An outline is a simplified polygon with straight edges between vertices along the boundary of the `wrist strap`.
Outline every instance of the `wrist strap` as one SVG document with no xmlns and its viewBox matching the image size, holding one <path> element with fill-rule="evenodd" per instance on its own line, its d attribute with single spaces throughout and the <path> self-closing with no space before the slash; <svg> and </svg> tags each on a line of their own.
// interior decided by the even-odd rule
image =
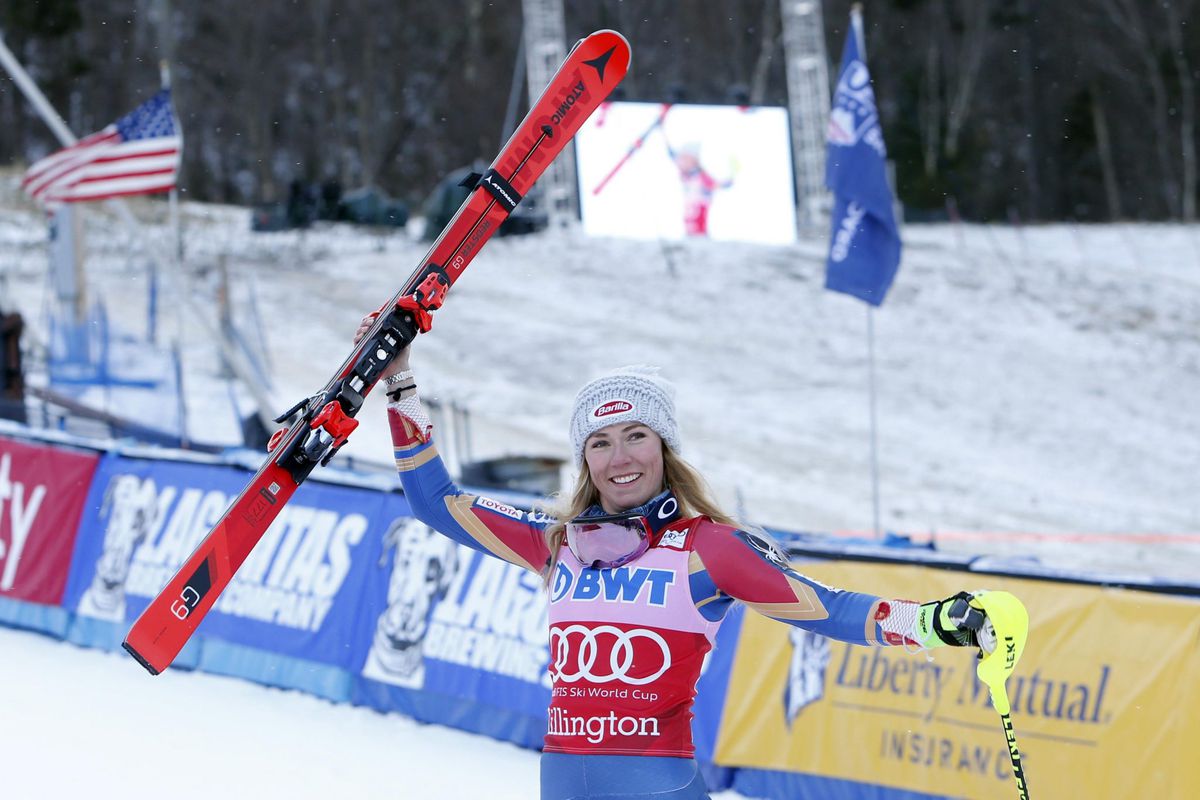
<svg viewBox="0 0 1200 800">
<path fill-rule="evenodd" d="M 409 392 L 415 392 L 416 388 L 415 382 L 405 385 L 396 387 L 385 392 L 389 402 L 398 402 L 404 393 Z"/>
</svg>

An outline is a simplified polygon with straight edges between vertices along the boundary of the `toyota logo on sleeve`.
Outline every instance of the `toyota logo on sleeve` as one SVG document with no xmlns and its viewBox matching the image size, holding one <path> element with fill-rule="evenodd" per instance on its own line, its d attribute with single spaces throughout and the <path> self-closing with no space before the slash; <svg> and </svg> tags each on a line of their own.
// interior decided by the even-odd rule
<svg viewBox="0 0 1200 800">
<path fill-rule="evenodd" d="M 666 641 L 656 632 L 645 629 L 624 630 L 608 624 L 590 627 L 580 624 L 573 624 L 561 628 L 553 627 L 550 633 L 550 646 L 555 659 L 550 668 L 551 677 L 557 682 L 573 683 L 582 680 L 600 684 L 616 681 L 630 685 L 644 685 L 656 680 L 668 671 L 671 665 L 670 649 Z M 600 657 L 600 652 L 608 650 L 607 658 Z"/>
</svg>

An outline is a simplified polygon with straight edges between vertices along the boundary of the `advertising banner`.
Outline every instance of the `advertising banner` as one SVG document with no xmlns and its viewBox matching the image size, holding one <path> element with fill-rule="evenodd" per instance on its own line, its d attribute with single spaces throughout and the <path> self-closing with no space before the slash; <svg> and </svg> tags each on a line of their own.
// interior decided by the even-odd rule
<svg viewBox="0 0 1200 800">
<path fill-rule="evenodd" d="M 372 621 L 369 647 L 361 672 L 363 680 L 355 700 L 383 710 L 396 710 L 425 720 L 441 722 L 531 746 L 539 745 L 545 730 L 549 697 L 546 595 L 539 578 L 529 571 L 454 543 L 415 519 L 403 519 L 388 532 L 380 562 L 389 566 L 387 572 L 372 572 L 363 614 Z"/>
<path fill-rule="evenodd" d="M 0 438 L 0 597 L 57 606 L 62 600 L 80 516 L 99 457 L 93 454 L 76 452 L 50 446 L 30 444 Z"/>
<path fill-rule="evenodd" d="M 197 635 L 356 671 L 366 651 L 364 590 L 379 567 L 383 537 L 395 518 L 408 510 L 402 496 L 312 481 L 301 487 L 248 557 L 201 626 Z M 177 570 L 247 482 L 246 471 L 229 467 L 105 456 L 97 471 L 83 519 L 64 604 L 79 615 L 129 624 Z"/>
<path fill-rule="evenodd" d="M 1200 661 L 1200 601 L 1194 598 L 880 564 L 822 562 L 797 564 L 799 571 L 832 585 L 889 596 L 925 599 L 948 596 L 970 584 L 1010 591 L 1023 600 L 1030 614 L 1029 644 L 1008 685 L 1014 726 L 1031 795 L 1051 797 L 1200 797 Z M 975 655 L 966 649 L 942 648 L 928 654 L 910 654 L 900 647 L 870 648 L 833 642 L 748 613 L 742 626 L 716 750 L 718 764 L 772 772 L 775 781 L 792 780 L 796 791 L 832 779 L 894 788 L 934 796 L 1008 799 L 1016 792 L 1002 725 L 975 673 Z"/>
</svg>

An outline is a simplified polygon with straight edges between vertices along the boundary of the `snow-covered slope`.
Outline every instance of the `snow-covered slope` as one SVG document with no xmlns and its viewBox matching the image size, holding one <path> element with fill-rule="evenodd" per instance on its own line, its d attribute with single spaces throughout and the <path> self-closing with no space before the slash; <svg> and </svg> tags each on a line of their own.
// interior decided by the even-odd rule
<svg viewBox="0 0 1200 800">
<path fill-rule="evenodd" d="M 890 298 L 874 316 L 882 521 L 888 530 L 937 535 L 944 548 L 1036 557 L 1056 567 L 1124 570 L 1194 581 L 1200 574 L 1200 428 L 1200 226 L 1014 227 L 908 226 L 904 264 Z M 576 386 L 601 370 L 631 362 L 658 363 L 676 383 L 687 456 L 708 475 L 721 500 L 751 522 L 798 530 L 867 531 L 872 526 L 866 316 L 862 303 L 822 290 L 823 243 L 815 239 L 784 248 L 693 241 L 671 244 L 586 239 L 564 232 L 491 242 L 416 347 L 414 360 L 422 393 L 470 411 L 473 456 L 527 453 L 567 457 L 565 425 Z M 530 797 L 537 783 L 537 754 L 479 737 L 209 675 L 170 672 L 151 681 L 127 659 L 0 628 L 0 701 L 9 724 L 0 739 L 7 797 L 119 797 L 160 792 L 194 798 L 184 763 L 219 763 L 223 795 L 231 798 L 294 797 Z M 214 307 L 215 275 L 224 260 L 242 324 L 248 327 L 252 293 L 266 329 L 278 410 L 320 387 L 343 360 L 360 315 L 386 300 L 426 250 L 405 234 L 386 238 L 344 227 L 285 234 L 251 234 L 244 209 L 184 205 L 186 268 L 197 303 Z M 47 338 L 46 228 L 40 214 L 0 191 L 0 309 L 22 311 L 32 347 Z M 112 319 L 131 334 L 144 331 L 147 284 L 143 247 L 101 210 L 89 214 L 89 290 L 106 298 Z M 191 436 L 198 440 L 236 442 L 227 389 L 208 334 L 188 315 L 170 313 L 160 327 L 183 348 Z M 381 397 L 371 397 L 346 453 L 385 465 L 390 458 Z M 143 219 L 161 220 L 161 203 L 135 205 Z M 162 245 L 170 238 L 157 222 L 145 234 Z M 120 412 L 150 418 L 128 398 Z"/>
<path fill-rule="evenodd" d="M 1200 255 L 1200 226 L 1152 225 L 1009 227 L 975 225 L 913 225 L 904 229 L 905 258 L 889 300 L 874 315 L 881 521 L 885 530 L 938 536 L 943 547 L 1039 557 L 1051 566 L 1135 571 L 1180 579 L 1200 576 Z M 818 237 L 786 247 L 695 241 L 664 243 L 585 238 L 577 233 L 551 232 L 491 242 L 456 287 L 412 357 L 422 393 L 470 412 L 473 457 L 528 453 L 568 457 L 565 430 L 571 399 L 579 384 L 600 371 L 629 363 L 657 363 L 676 384 L 686 456 L 706 474 L 722 502 L 752 523 L 794 530 L 870 532 L 872 523 L 867 313 L 861 302 L 822 289 L 824 242 Z M 185 204 L 185 250 L 196 297 L 210 306 L 217 264 L 224 258 L 241 309 L 253 283 L 268 342 L 279 410 L 322 386 L 345 357 L 360 316 L 387 299 L 427 249 L 405 233 L 387 237 L 345 227 L 277 234 L 252 234 L 246 210 Z M 113 314 L 136 332 L 144 325 L 146 277 L 139 244 L 99 210 L 89 215 L 89 276 Z M 11 203 L 0 214 L 0 254 L 9 305 L 21 308 L 35 337 L 44 336 L 45 228 L 38 213 Z M 209 336 L 187 318 L 163 326 L 181 335 L 193 438 L 233 441 Z M 383 464 L 391 459 L 381 397 L 371 397 L 346 453 Z M 162 219 L 162 204 L 142 204 L 142 218 Z M 153 224 L 149 235 L 166 242 L 166 232 Z"/>
</svg>

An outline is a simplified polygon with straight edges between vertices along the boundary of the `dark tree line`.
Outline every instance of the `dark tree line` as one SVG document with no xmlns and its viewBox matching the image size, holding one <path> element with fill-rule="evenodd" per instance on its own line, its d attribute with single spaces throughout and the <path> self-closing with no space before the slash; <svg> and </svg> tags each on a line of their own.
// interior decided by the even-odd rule
<svg viewBox="0 0 1200 800">
<path fill-rule="evenodd" d="M 477 158 L 490 158 L 501 141 L 523 23 L 518 0 L 263 0 L 204 0 L 19 0 L 0 9 L 5 40 L 77 133 L 95 131 L 149 95 L 159 84 L 159 61 L 167 58 L 186 138 L 182 185 L 193 199 L 240 203 L 282 199 L 291 180 L 377 186 L 417 203 L 444 174 Z M 958 213 L 970 219 L 1197 219 L 1197 82 L 1200 78 L 1200 0 L 874 0 L 865 4 L 868 57 L 901 199 L 912 216 Z M 573 37 L 604 26 L 621 30 L 635 47 L 633 68 L 621 91 L 625 100 L 787 103 L 778 0 L 565 0 L 567 31 Z M 0 163 L 29 163 L 57 145 L 11 81 L 0 79 Z M 825 0 L 823 5 L 831 80 L 835 78 L 848 20 L 849 0 Z"/>
</svg>

